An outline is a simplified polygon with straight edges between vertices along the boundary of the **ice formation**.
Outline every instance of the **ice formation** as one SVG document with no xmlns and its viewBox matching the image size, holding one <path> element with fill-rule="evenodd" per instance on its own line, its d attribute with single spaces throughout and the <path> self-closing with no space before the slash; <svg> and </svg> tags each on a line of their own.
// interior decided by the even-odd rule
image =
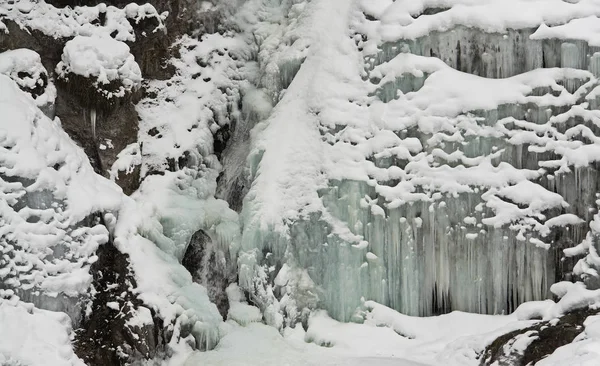
<svg viewBox="0 0 600 366">
<path fill-rule="evenodd" d="M 242 247 L 247 253 L 240 257 L 240 285 L 258 294 L 255 273 L 285 270 L 311 279 L 313 286 L 306 289 L 291 280 L 261 286 L 279 295 L 264 301 L 290 314 L 290 307 L 324 306 L 335 319 L 350 320 L 362 296 L 408 314 L 426 315 L 455 310 L 494 314 L 512 312 L 521 302 L 548 298 L 550 286 L 570 271 L 569 262 L 561 261 L 563 251 L 585 240 L 596 206 L 598 145 L 596 100 L 598 67 L 594 40 L 576 31 L 581 18 L 600 11 L 592 0 L 573 3 L 554 1 L 554 6 L 539 7 L 537 2 L 513 1 L 509 7 L 503 2 L 361 2 L 357 7 L 346 2 L 315 2 L 292 4 L 277 28 L 293 39 L 290 47 L 266 38 L 261 45 L 265 68 L 261 82 L 279 101 L 255 140 L 250 162 L 253 184 L 244 203 Z M 269 19 L 259 22 L 255 31 L 259 38 Z"/>
<path fill-rule="evenodd" d="M 387 357 L 413 339 L 425 355 L 456 364 L 474 364 L 497 336 L 562 317 L 577 309 L 598 306 L 600 295 L 598 163 L 600 156 L 600 39 L 592 29 L 600 29 L 600 6 L 597 1 L 527 0 L 324 0 L 201 2 L 199 11 L 216 16 L 202 24 L 203 30 L 177 38 L 165 78 L 146 80 L 144 64 L 136 52 L 137 25 L 144 21 L 151 33 L 163 32 L 168 15 L 151 5 L 55 7 L 42 1 L 21 0 L 0 5 L 0 31 L 31 30 L 65 43 L 52 69 L 59 83 L 87 79 L 109 99 L 139 92 L 140 98 L 124 99 L 140 118 L 137 140 L 123 143 L 105 178 L 95 173 L 86 156 L 62 129 L 59 120 L 39 109 L 54 102 L 55 90 L 38 52 L 22 49 L 0 52 L 0 280 L 0 323 L 13 315 L 33 328 L 37 321 L 60 339 L 41 351 L 59 349 L 57 364 L 78 364 L 68 340 L 95 295 L 90 269 L 100 245 L 107 245 L 126 256 L 133 280 L 127 289 L 139 303 L 126 320 L 130 327 L 159 326 L 166 357 L 183 350 L 211 350 L 224 340 L 215 353 L 189 359 L 208 360 L 253 332 L 272 340 L 277 331 L 261 329 L 260 321 L 276 327 L 287 339 L 359 353 L 358 339 L 366 334 L 366 346 Z M 549 365 L 558 364 L 574 352 L 591 357 L 599 338 L 597 319 L 589 317 L 580 341 L 544 360 Z M 4 340 L 0 324 L 0 362 L 36 363 Z M 121 173 L 139 172 L 139 187 L 128 197 L 114 183 Z M 522 354 L 535 340 L 535 331 L 519 334 L 507 348 L 507 354 Z M 87 113 L 94 141 L 99 115 L 94 94 Z M 107 301 L 106 308 L 121 312 L 119 301 Z M 572 274 L 584 282 L 570 283 Z"/>
</svg>

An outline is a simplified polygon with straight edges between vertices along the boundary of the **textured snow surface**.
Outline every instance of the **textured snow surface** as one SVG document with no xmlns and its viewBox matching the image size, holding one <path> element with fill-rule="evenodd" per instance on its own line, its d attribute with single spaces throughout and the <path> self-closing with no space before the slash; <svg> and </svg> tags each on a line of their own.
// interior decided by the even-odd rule
<svg viewBox="0 0 600 366">
<path fill-rule="evenodd" d="M 37 302 L 38 295 L 56 299 L 59 304 L 61 295 L 75 297 L 85 294 L 90 284 L 89 266 L 97 259 L 94 254 L 98 246 L 108 241 L 108 231 L 104 226 L 96 224 L 93 214 L 97 212 L 114 211 L 120 208 L 122 192 L 114 184 L 95 174 L 85 155 L 61 128 L 58 120 L 52 121 L 40 111 L 31 97 L 18 89 L 16 84 L 6 76 L 0 74 L 0 106 L 3 117 L 0 121 L 0 206 L 0 241 L 2 248 L 0 275 L 2 287 L 16 290 L 21 296 L 32 297 L 29 301 Z M 57 304 L 57 310 L 68 311 Z"/>
<path fill-rule="evenodd" d="M 0 298 L 0 328 L 2 336 L 0 338 L 0 365 L 7 366 L 44 365 L 55 366 L 81 366 L 85 365 L 73 352 L 71 344 L 71 322 L 69 317 L 64 313 L 41 310 L 28 303 L 24 303 L 17 300 L 8 300 Z"/>
<path fill-rule="evenodd" d="M 18 26 L 39 31 L 46 35 L 56 38 L 66 38 L 78 35 L 84 36 L 101 35 L 109 36 L 113 34 L 115 39 L 121 41 L 135 41 L 135 35 L 130 20 L 136 24 L 145 19 L 156 19 L 157 26 L 153 31 L 158 31 L 164 28 L 163 21 L 167 14 L 158 14 L 155 8 L 150 4 L 137 5 L 133 3 L 121 9 L 101 3 L 95 6 L 81 6 L 58 8 L 43 1 L 22 0 L 0 3 L 0 30 L 8 29 L 2 20 L 9 20 L 15 22 Z M 96 22 L 101 13 L 106 17 L 104 22 Z"/>
<path fill-rule="evenodd" d="M 135 88 L 139 87 L 142 79 L 141 71 L 129 48 L 125 43 L 106 36 L 77 36 L 66 43 L 61 58 L 62 59 L 57 66 L 57 72 L 59 76 L 68 78 L 69 73 L 80 75 L 93 80 L 94 84 L 101 87 L 102 84 L 108 84 L 113 81 L 119 81 L 121 86 L 122 92 L 130 91 Z"/>
<path fill-rule="evenodd" d="M 456 312 L 438 317 L 422 318 L 405 316 L 379 304 L 369 303 L 369 312 L 364 324 L 342 323 L 332 319 L 324 312 L 315 312 L 308 321 L 308 331 L 304 331 L 299 323 L 294 329 L 286 328 L 281 336 L 274 328 L 259 324 L 253 324 L 243 327 L 228 321 L 227 333 L 214 351 L 191 354 L 184 365 L 261 365 L 392 365 L 413 366 L 432 365 L 459 366 L 479 365 L 478 354 L 499 335 L 533 324 L 530 320 L 519 321 L 516 316 L 495 316 L 471 314 Z"/>
</svg>

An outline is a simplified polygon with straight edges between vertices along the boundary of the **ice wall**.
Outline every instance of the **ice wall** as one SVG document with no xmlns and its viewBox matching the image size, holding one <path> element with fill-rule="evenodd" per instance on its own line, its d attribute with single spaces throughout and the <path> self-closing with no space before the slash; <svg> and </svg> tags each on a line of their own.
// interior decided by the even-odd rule
<svg viewBox="0 0 600 366">
<path fill-rule="evenodd" d="M 528 2 L 515 1 L 510 14 L 501 11 L 502 3 L 491 1 L 484 6 L 447 1 L 433 13 L 421 2 L 363 2 L 356 8 L 338 3 L 330 7 L 319 1 L 283 7 L 286 20 L 277 22 L 289 34 L 303 34 L 288 46 L 267 44 L 260 49 L 279 62 L 271 75 L 265 66 L 275 62 L 258 58 L 266 74 L 261 80 L 268 90 L 273 80 L 294 59 L 301 63 L 295 78 L 273 97 L 278 103 L 267 121 L 262 124 L 249 164 L 254 182 L 244 204 L 240 285 L 252 293 L 263 310 L 277 310 L 289 319 L 301 319 L 305 310 L 323 306 L 336 319 L 350 320 L 363 296 L 412 315 L 428 315 L 455 310 L 485 313 L 511 313 L 521 302 L 548 298 L 550 284 L 570 276 L 574 260 L 564 260 L 563 250 L 581 243 L 588 235 L 590 221 L 597 210 L 598 116 L 598 40 L 579 37 L 574 28 L 582 13 L 596 14 L 598 7 L 588 2 L 554 4 L 565 12 L 559 17 L 555 11 L 534 11 Z M 520 8 L 538 16 L 513 17 Z M 312 39 L 311 33 L 331 35 Z M 313 33 L 302 28 L 309 23 Z"/>
</svg>

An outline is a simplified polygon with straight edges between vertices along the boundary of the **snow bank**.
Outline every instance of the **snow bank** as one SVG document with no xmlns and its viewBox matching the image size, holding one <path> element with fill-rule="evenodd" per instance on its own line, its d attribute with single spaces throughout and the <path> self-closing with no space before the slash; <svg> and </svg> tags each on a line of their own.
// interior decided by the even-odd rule
<svg viewBox="0 0 600 366">
<path fill-rule="evenodd" d="M 42 114 L 31 97 L 18 89 L 16 84 L 6 76 L 0 74 L 0 108 L 4 117 L 0 120 L 0 203 L 0 239 L 4 255 L 0 261 L 0 276 L 5 286 L 16 290 L 39 307 L 68 312 L 74 320 L 79 318 L 78 310 L 72 308 L 78 297 L 85 294 L 91 282 L 89 267 L 97 259 L 94 254 L 98 246 L 108 241 L 108 230 L 94 219 L 94 213 L 116 211 L 120 208 L 122 194 L 119 188 L 95 173 L 84 153 L 61 128 L 58 120 L 53 121 Z"/>
<path fill-rule="evenodd" d="M 72 329 L 70 320 L 67 314 L 36 309 L 32 304 L 21 302 L 15 299 L 3 299 L 0 293 L 0 320 L 2 336 L 0 338 L 0 365 L 42 365 L 65 366 L 82 366 L 86 365 L 74 353 L 71 344 Z"/>
</svg>

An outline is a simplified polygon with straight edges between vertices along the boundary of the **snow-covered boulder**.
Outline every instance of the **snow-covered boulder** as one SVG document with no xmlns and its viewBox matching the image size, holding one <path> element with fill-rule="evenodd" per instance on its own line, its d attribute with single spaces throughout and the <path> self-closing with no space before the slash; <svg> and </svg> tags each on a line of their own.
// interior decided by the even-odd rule
<svg viewBox="0 0 600 366">
<path fill-rule="evenodd" d="M 27 49 L 10 50 L 0 53 L 0 73 L 8 76 L 16 82 L 20 89 L 29 93 L 35 99 L 38 106 L 43 106 L 54 102 L 56 95 L 56 90 L 53 85 L 49 83 L 47 71 L 42 64 L 40 55 L 34 51 Z"/>
<path fill-rule="evenodd" d="M 139 66 L 130 52 L 130 48 L 124 43 L 109 37 L 99 36 L 78 36 L 66 43 L 61 59 L 56 68 L 59 79 L 66 82 L 71 90 L 81 91 L 81 95 L 89 103 L 98 103 L 98 99 L 108 101 L 110 105 L 118 98 L 123 98 L 135 91 L 139 88 L 142 78 L 141 71 Z"/>
</svg>

